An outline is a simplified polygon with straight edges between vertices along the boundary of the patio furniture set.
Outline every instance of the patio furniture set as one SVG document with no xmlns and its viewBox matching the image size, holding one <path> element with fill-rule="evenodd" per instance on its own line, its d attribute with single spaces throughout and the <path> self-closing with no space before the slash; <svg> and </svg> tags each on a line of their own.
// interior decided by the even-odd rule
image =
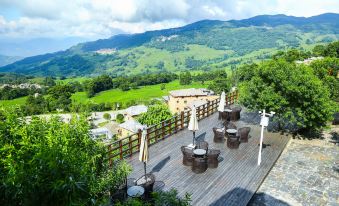
<svg viewBox="0 0 339 206">
<path fill-rule="evenodd" d="M 183 164 L 186 166 L 190 166 L 193 172 L 197 174 L 198 174 L 205 172 L 208 168 L 217 168 L 218 166 L 218 159 L 220 152 L 220 150 L 213 149 L 209 149 L 208 147 L 208 143 L 205 141 L 200 141 L 202 142 L 197 142 L 196 145 L 192 145 L 184 146 L 180 147 L 183 154 Z"/>
<path fill-rule="evenodd" d="M 215 143 L 223 143 L 225 140 L 227 143 L 227 147 L 231 149 L 235 149 L 239 148 L 240 143 L 243 143 L 248 142 L 249 134 L 251 128 L 249 127 L 244 127 L 237 129 L 237 126 L 232 122 L 237 121 L 240 119 L 240 115 L 241 109 L 240 107 L 236 107 L 232 109 L 231 109 L 227 107 L 224 112 L 219 112 L 219 119 L 224 120 L 223 127 L 214 127 L 213 129 L 214 135 L 214 139 L 213 139 Z"/>
<path fill-rule="evenodd" d="M 111 194 L 111 197 L 112 201 L 123 201 L 127 198 L 139 198 L 148 199 L 150 198 L 154 188 L 153 189 L 155 182 L 155 176 L 151 173 L 147 173 L 149 174 L 144 175 L 138 179 L 133 178 L 129 178 L 124 181 L 122 185 L 116 189 L 114 193 Z"/>
<path fill-rule="evenodd" d="M 241 107 L 236 107 L 232 108 L 226 107 L 225 108 L 224 112 L 219 112 L 219 120 L 224 120 L 223 127 L 213 127 L 214 137 L 213 141 L 216 143 L 223 143 L 225 140 L 227 143 L 227 147 L 231 149 L 235 149 L 239 148 L 240 142 L 248 142 L 248 138 L 250 130 L 250 127 L 245 127 L 237 129 L 237 126 L 232 122 L 240 120 Z M 186 166 L 190 166 L 193 172 L 197 174 L 203 173 L 209 168 L 217 168 L 219 163 L 218 158 L 220 154 L 220 150 L 208 148 L 208 143 L 204 141 L 200 141 L 195 145 L 191 144 L 187 146 L 181 146 L 181 150 L 183 155 L 183 164 Z"/>
</svg>

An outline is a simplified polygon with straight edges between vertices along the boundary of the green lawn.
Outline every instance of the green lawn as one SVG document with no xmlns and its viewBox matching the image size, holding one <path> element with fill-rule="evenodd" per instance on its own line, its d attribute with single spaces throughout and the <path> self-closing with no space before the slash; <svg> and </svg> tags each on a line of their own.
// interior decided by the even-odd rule
<svg viewBox="0 0 339 206">
<path fill-rule="evenodd" d="M 178 89 L 189 88 L 203 88 L 208 86 L 208 83 L 203 85 L 199 82 L 195 82 L 190 85 L 180 85 L 178 80 L 166 84 L 166 89 L 162 90 L 160 88 L 160 84 L 157 85 L 145 86 L 136 90 L 122 91 L 119 89 L 114 89 L 98 93 L 97 95 L 91 98 L 87 98 L 86 93 L 82 92 L 75 93 L 72 98 L 75 102 L 79 102 L 83 103 L 91 101 L 95 103 L 112 102 L 119 102 L 124 103 L 133 100 L 138 101 L 142 101 L 149 100 L 153 98 L 161 97 L 167 95 L 168 95 L 169 91 Z"/>
<path fill-rule="evenodd" d="M 25 102 L 27 98 L 28 97 L 23 97 L 19 98 L 11 100 L 0 100 L 0 107 L 8 107 L 17 105 L 21 105 L 25 104 Z"/>
</svg>

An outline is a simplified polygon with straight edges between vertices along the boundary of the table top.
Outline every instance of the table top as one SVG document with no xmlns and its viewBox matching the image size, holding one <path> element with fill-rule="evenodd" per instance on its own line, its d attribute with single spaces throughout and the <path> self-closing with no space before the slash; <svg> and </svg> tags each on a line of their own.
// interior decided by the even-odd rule
<svg viewBox="0 0 339 206">
<path fill-rule="evenodd" d="M 192 149 L 194 149 L 196 146 L 191 143 L 192 144 L 190 144 L 185 147 Z"/>
<path fill-rule="evenodd" d="M 232 110 L 230 109 L 224 109 L 225 112 L 232 112 Z"/>
<path fill-rule="evenodd" d="M 193 152 L 194 154 L 199 155 L 205 155 L 206 154 L 206 150 L 202 149 L 195 149 Z"/>
<path fill-rule="evenodd" d="M 235 129 L 227 129 L 226 132 L 229 133 L 237 133 L 237 130 Z"/>
<path fill-rule="evenodd" d="M 133 186 L 129 188 L 128 188 L 127 192 L 128 196 L 133 197 L 138 197 L 144 194 L 144 188 L 140 186 Z"/>
</svg>

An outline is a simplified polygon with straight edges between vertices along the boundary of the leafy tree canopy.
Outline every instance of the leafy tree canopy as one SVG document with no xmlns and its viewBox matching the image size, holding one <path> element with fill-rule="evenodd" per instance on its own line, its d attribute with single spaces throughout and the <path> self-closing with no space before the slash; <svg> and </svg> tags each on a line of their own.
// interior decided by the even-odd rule
<svg viewBox="0 0 339 206">
<path fill-rule="evenodd" d="M 276 119 L 283 128 L 290 123 L 294 123 L 298 129 L 315 129 L 324 126 L 328 120 L 330 120 L 334 110 L 333 103 L 330 98 L 330 93 L 326 87 L 324 87 L 322 81 L 317 78 L 310 67 L 303 65 L 297 65 L 293 63 L 289 63 L 282 59 L 268 61 L 253 67 L 252 76 L 242 77 L 242 79 L 249 79 L 241 83 L 241 101 L 247 108 L 259 110 L 266 109 L 266 111 L 276 111 Z M 244 66 L 242 69 L 246 69 Z"/>
<path fill-rule="evenodd" d="M 158 104 L 160 105 L 154 105 L 149 107 L 147 112 L 140 115 L 140 116 L 138 119 L 138 120 L 141 124 L 151 126 L 159 123 L 172 117 L 172 115 L 167 106 L 162 104 Z"/>
<path fill-rule="evenodd" d="M 56 118 L 54 118 L 49 121 L 42 120 L 38 118 L 33 118 L 30 123 L 23 121 L 22 117 L 18 115 L 19 111 L 1 111 L 0 132 L 0 153 L 1 157 L 0 164 L 0 180 L 1 184 L 0 191 L 0 205 L 98 205 L 107 199 L 106 194 L 110 191 L 114 192 L 129 172 L 130 168 L 124 163 L 117 163 L 113 168 L 109 168 L 106 154 L 107 152 L 106 147 L 100 143 L 93 140 L 88 132 L 90 127 L 85 117 L 77 118 L 73 118 L 69 125 Z"/>
</svg>

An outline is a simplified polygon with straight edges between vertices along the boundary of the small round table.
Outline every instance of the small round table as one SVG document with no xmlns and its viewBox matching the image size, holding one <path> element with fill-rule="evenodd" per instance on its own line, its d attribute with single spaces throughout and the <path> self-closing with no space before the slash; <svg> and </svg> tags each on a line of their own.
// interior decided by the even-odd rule
<svg viewBox="0 0 339 206">
<path fill-rule="evenodd" d="M 226 131 L 229 137 L 236 137 L 237 130 L 235 129 L 227 129 Z"/>
<path fill-rule="evenodd" d="M 226 132 L 230 134 L 234 134 L 238 132 L 237 131 L 236 129 L 227 129 Z"/>
<path fill-rule="evenodd" d="M 202 149 L 197 149 L 193 150 L 193 152 L 195 155 L 202 156 L 206 154 L 206 150 Z"/>
<path fill-rule="evenodd" d="M 129 188 L 128 187 L 127 193 L 129 197 L 139 197 L 143 195 L 145 191 L 143 187 L 139 186 L 133 186 Z"/>
</svg>

